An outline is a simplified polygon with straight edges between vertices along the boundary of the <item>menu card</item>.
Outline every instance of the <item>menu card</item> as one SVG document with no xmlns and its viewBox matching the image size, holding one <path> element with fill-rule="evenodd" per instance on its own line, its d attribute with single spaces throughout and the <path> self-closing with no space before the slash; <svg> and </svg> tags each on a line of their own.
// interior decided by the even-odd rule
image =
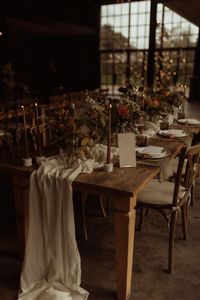
<svg viewBox="0 0 200 300">
<path fill-rule="evenodd" d="M 135 135 L 132 133 L 119 133 L 118 136 L 119 155 L 119 163 L 120 167 L 136 167 L 136 159 L 135 140 Z"/>
</svg>

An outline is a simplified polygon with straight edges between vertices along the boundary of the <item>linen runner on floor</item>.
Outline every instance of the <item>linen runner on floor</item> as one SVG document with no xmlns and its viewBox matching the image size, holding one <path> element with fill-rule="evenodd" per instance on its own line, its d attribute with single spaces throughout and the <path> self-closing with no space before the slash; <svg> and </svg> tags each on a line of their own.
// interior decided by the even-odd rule
<svg viewBox="0 0 200 300">
<path fill-rule="evenodd" d="M 72 188 L 71 183 L 82 170 L 82 166 L 80 165 L 73 169 L 65 169 L 61 166 L 59 166 L 57 160 L 53 159 L 44 164 L 36 171 L 31 174 L 30 183 L 29 208 L 29 223 L 25 253 L 21 276 L 21 289 L 18 299 L 23 300 L 82 300 L 88 298 L 88 292 L 80 287 L 81 279 L 80 257 L 76 242 L 73 205 L 72 196 Z"/>
</svg>

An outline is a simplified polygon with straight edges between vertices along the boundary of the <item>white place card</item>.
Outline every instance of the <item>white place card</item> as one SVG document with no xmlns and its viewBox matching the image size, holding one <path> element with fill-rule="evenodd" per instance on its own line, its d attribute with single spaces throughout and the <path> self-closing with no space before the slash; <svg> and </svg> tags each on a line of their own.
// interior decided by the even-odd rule
<svg viewBox="0 0 200 300">
<path fill-rule="evenodd" d="M 135 140 L 135 135 L 132 133 L 119 133 L 118 136 L 119 155 L 119 161 L 120 167 L 136 167 L 136 159 Z"/>
</svg>

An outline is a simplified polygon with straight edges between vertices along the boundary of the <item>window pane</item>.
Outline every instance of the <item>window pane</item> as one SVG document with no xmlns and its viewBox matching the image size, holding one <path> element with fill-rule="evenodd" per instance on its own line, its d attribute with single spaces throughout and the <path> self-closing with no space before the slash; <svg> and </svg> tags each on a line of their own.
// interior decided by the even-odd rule
<svg viewBox="0 0 200 300">
<path fill-rule="evenodd" d="M 122 26 L 128 26 L 129 22 L 129 18 L 128 15 L 123 15 L 121 18 L 121 22 Z"/>
<path fill-rule="evenodd" d="M 125 4 L 123 4 L 122 7 L 122 14 L 128 15 L 129 13 L 129 4 L 127 3 Z"/>
<path fill-rule="evenodd" d="M 141 81 L 145 82 L 147 66 L 147 56 L 149 44 L 150 1 L 135 1 L 128 3 L 121 3 L 109 5 L 103 5 L 101 11 L 100 49 L 102 51 L 101 61 L 104 57 L 101 67 L 101 72 L 104 72 L 101 76 L 103 85 L 107 84 L 111 86 L 113 91 L 117 91 L 117 86 L 129 80 Z M 160 3 L 157 6 L 157 21 L 158 25 L 156 29 L 156 49 L 155 58 L 156 80 L 161 81 L 165 81 L 169 84 L 175 83 L 176 81 L 185 83 L 191 75 L 193 66 L 195 48 L 197 43 L 199 28 L 165 6 Z M 126 78 L 127 74 L 130 74 L 130 78 Z M 159 49 L 162 45 L 163 49 Z M 130 61 L 128 58 L 130 53 Z"/>
<path fill-rule="evenodd" d="M 107 15 L 109 16 L 113 16 L 114 14 L 114 10 L 115 6 L 113 5 L 107 5 Z"/>
<path fill-rule="evenodd" d="M 147 20 L 146 19 L 146 14 L 139 14 L 138 17 L 138 25 L 142 25 L 146 24 Z"/>
<path fill-rule="evenodd" d="M 134 14 L 135 15 L 131 15 L 131 28 L 133 26 L 137 26 L 138 22 L 138 15 Z"/>
</svg>

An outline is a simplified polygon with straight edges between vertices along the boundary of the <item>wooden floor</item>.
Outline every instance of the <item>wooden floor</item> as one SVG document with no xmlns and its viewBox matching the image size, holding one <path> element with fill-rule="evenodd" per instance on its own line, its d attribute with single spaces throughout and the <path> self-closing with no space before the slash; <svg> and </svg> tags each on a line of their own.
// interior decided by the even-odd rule
<svg viewBox="0 0 200 300">
<path fill-rule="evenodd" d="M 132 289 L 131 300 L 200 300 L 200 196 L 200 180 L 196 187 L 196 202 L 194 207 L 190 207 L 189 214 L 188 241 L 182 241 L 182 235 L 181 226 L 177 226 L 175 246 L 175 259 L 174 274 L 170 275 L 166 273 L 167 265 L 168 237 L 168 229 L 164 219 L 157 212 L 151 211 L 144 221 L 144 229 L 140 232 L 136 232 L 135 241 L 134 264 L 133 268 L 134 274 Z M 114 230 L 112 209 L 110 209 L 107 219 L 102 217 L 100 211 L 97 207 L 98 202 L 96 198 L 88 199 L 87 206 L 87 217 L 89 241 L 84 241 L 82 237 L 82 229 L 80 224 L 77 220 L 77 239 L 82 261 L 82 286 L 90 292 L 89 300 L 109 300 L 116 299 L 115 288 L 115 273 Z M 19 259 L 17 242 L 16 225 L 14 221 L 14 210 L 13 203 L 9 201 L 12 195 L 8 193 L 5 199 L 0 199 L 0 300 L 16 300 L 19 283 L 21 263 Z M 187 117 L 200 117 L 200 103 L 188 103 L 186 105 Z"/>
</svg>

